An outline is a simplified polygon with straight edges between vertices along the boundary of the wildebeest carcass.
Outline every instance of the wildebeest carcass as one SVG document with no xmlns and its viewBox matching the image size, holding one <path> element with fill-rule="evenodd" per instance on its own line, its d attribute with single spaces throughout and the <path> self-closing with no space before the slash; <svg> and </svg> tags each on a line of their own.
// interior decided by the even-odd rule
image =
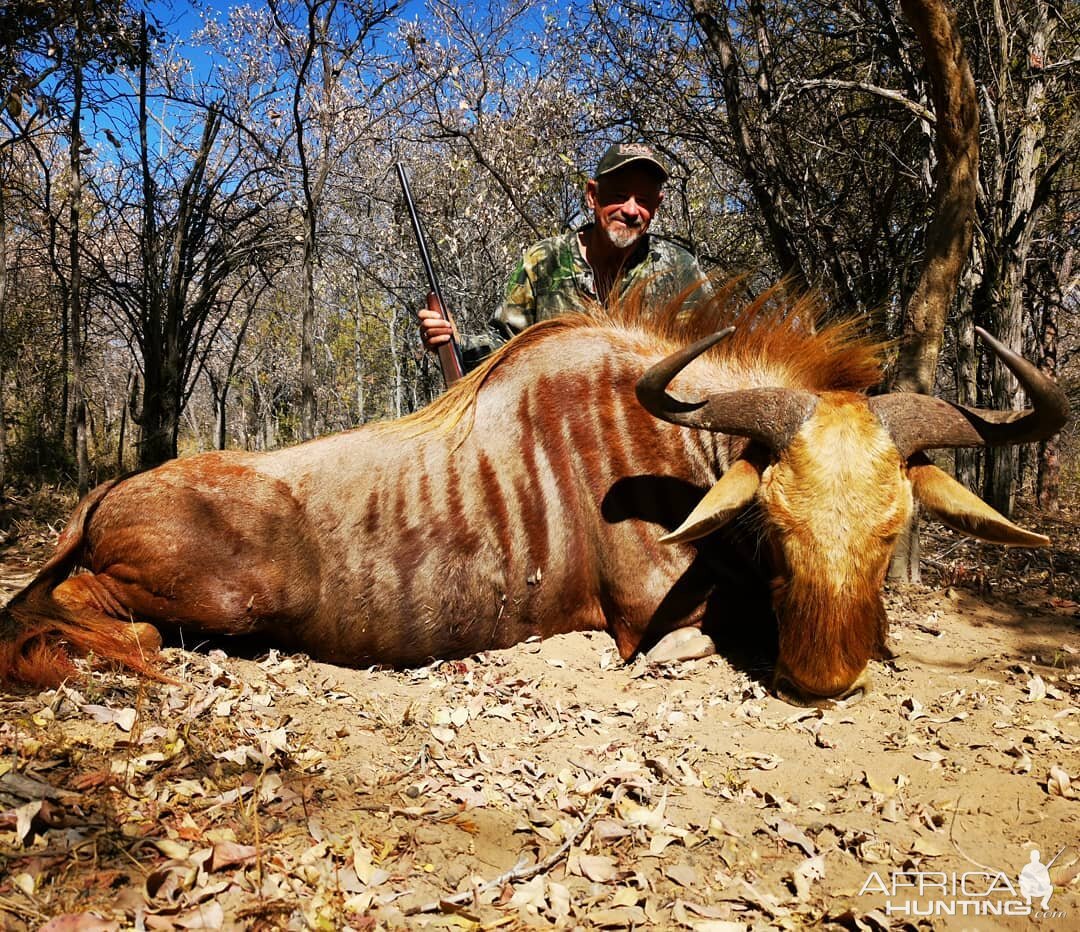
<svg viewBox="0 0 1080 932">
<path fill-rule="evenodd" d="M 778 628 L 777 686 L 807 699 L 850 692 L 884 644 L 887 624 L 880 593 L 890 554 L 917 497 L 931 514 L 964 533 L 1008 545 L 1041 546 L 1049 540 L 1012 524 L 928 461 L 924 449 L 1024 442 L 1051 436 L 1068 417 L 1064 394 L 1034 367 L 983 334 L 992 349 L 1019 377 L 1034 407 L 1029 412 L 977 412 L 921 395 L 866 395 L 880 379 L 883 347 L 860 336 L 852 322 L 809 328 L 817 306 L 806 298 L 784 304 L 778 291 L 733 311 L 728 290 L 689 313 L 678 304 L 644 315 L 635 305 L 544 322 L 526 331 L 440 399 L 417 414 L 269 453 L 215 452 L 185 458 L 96 488 L 78 505 L 52 559 L 0 615 L 0 675 L 8 683 L 45 684 L 72 672 L 69 656 L 91 654 L 152 674 L 160 627 L 201 635 L 249 635 L 341 665 L 417 665 L 575 630 L 607 630 L 625 659 L 675 629 L 767 623 L 771 606 Z"/>
</svg>

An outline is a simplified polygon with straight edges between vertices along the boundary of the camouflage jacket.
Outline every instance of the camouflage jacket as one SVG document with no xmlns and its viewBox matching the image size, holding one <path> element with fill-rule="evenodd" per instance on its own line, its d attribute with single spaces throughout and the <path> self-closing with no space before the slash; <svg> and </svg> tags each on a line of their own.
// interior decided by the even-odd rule
<svg viewBox="0 0 1080 932">
<path fill-rule="evenodd" d="M 491 317 L 485 332 L 462 338 L 461 345 L 466 368 L 470 369 L 510 338 L 536 322 L 581 309 L 587 300 L 598 301 L 593 271 L 582 254 L 578 237 L 579 229 L 539 241 L 526 250 L 507 281 L 504 300 Z M 618 296 L 625 295 L 636 283 L 645 282 L 647 300 L 663 301 L 704 277 L 694 257 L 678 245 L 654 234 L 645 234 L 640 245 L 625 267 L 612 293 Z"/>
</svg>

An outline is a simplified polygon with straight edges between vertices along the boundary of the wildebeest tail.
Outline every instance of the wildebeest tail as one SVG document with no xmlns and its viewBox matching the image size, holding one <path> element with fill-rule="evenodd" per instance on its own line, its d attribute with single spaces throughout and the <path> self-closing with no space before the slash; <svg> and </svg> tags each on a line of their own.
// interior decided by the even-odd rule
<svg viewBox="0 0 1080 932">
<path fill-rule="evenodd" d="M 111 617 L 88 605 L 65 605 L 54 596 L 54 589 L 65 581 L 78 564 L 84 548 L 86 526 L 94 510 L 106 493 L 115 485 L 115 481 L 99 485 L 81 501 L 59 540 L 56 552 L 31 582 L 0 610 L 0 686 L 48 688 L 78 674 L 72 658 L 91 657 L 97 661 L 115 662 L 158 680 L 166 679 L 157 668 L 156 655 L 160 640 L 154 641 L 150 625 L 137 625 Z"/>
</svg>

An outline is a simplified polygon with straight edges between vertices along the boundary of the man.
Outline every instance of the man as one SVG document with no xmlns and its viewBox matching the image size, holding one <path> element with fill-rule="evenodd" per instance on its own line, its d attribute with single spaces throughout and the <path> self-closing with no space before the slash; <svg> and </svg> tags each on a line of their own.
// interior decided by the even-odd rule
<svg viewBox="0 0 1080 932">
<path fill-rule="evenodd" d="M 1041 863 L 1039 850 L 1033 850 L 1030 855 L 1029 863 L 1023 868 L 1019 876 L 1019 884 L 1021 893 L 1026 899 L 1028 906 L 1032 906 L 1032 899 L 1041 900 L 1040 906 L 1043 911 L 1047 911 L 1049 901 L 1054 889 L 1050 878 L 1048 866 Z"/>
<path fill-rule="evenodd" d="M 583 308 L 588 300 L 604 303 L 611 297 L 623 297 L 635 284 L 644 283 L 647 300 L 664 301 L 704 278 L 693 255 L 675 244 L 647 232 L 664 196 L 662 187 L 669 173 L 654 149 L 638 142 L 612 145 L 601 158 L 595 174 L 586 184 L 585 198 L 594 220 L 580 229 L 545 239 L 528 248 L 507 281 L 504 301 L 493 314 L 486 332 L 460 340 L 466 369 L 470 369 L 513 336 L 538 321 Z M 451 339 L 452 327 L 436 310 L 424 309 L 419 313 L 422 342 L 427 349 L 434 350 Z"/>
</svg>

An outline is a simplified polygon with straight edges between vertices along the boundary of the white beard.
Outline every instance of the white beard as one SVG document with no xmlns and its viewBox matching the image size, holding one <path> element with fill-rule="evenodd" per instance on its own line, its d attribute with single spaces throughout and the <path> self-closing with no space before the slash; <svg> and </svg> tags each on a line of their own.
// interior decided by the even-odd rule
<svg viewBox="0 0 1080 932">
<path fill-rule="evenodd" d="M 640 227 L 628 227 L 621 223 L 616 227 L 608 227 L 604 231 L 610 243 L 617 248 L 623 250 L 627 249 L 636 243 L 642 237 L 644 230 Z"/>
</svg>

